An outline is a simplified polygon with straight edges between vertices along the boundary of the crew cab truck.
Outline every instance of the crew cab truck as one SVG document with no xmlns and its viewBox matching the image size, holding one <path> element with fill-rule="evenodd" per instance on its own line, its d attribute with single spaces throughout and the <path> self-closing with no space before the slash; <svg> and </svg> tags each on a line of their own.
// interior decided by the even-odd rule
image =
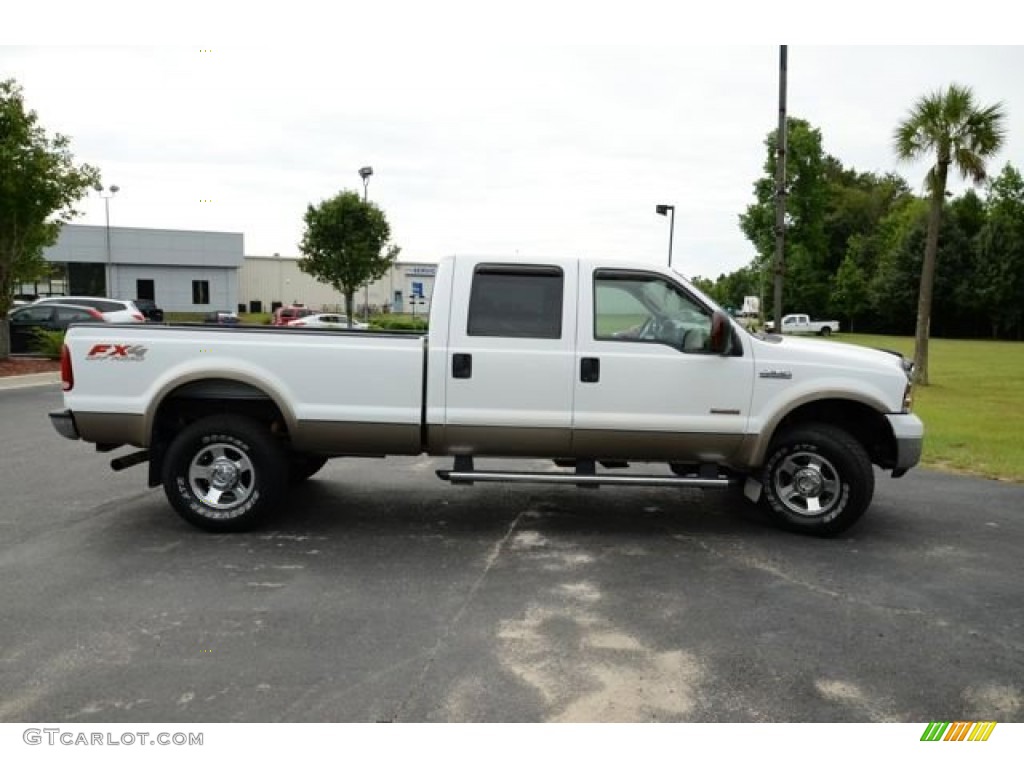
<svg viewBox="0 0 1024 768">
<path fill-rule="evenodd" d="M 453 457 L 453 466 L 437 474 L 452 483 L 503 481 L 595 486 L 640 484 L 716 488 L 738 485 L 785 527 L 818 535 L 837 534 L 859 519 L 872 501 L 875 464 L 898 477 L 920 460 L 923 425 L 910 411 L 910 363 L 894 353 L 840 344 L 748 333 L 681 276 L 666 268 L 611 261 L 576 259 L 534 261 L 449 257 L 438 266 L 428 335 L 265 327 L 73 326 L 67 335 L 62 364 L 65 408 L 50 415 L 57 432 L 107 451 L 126 445 L 141 449 L 110 462 L 116 470 L 148 460 L 150 486 L 161 484 L 171 504 L 189 522 L 212 531 L 251 529 L 284 500 L 290 485 L 307 479 L 333 457 L 430 454 Z M 553 459 L 551 471 L 479 470 L 476 457 Z"/>
<path fill-rule="evenodd" d="M 812 321 L 807 314 L 789 314 L 782 317 L 782 332 L 786 334 L 807 334 L 828 336 L 839 331 L 839 322 L 834 320 L 822 321 Z M 768 332 L 775 332 L 774 322 L 770 321 L 766 324 Z"/>
</svg>

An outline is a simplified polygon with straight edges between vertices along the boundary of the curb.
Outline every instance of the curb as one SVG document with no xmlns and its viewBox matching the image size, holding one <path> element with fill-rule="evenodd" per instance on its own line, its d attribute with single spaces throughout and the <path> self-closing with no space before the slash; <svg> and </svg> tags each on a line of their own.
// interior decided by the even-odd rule
<svg viewBox="0 0 1024 768">
<path fill-rule="evenodd" d="M 46 372 L 42 373 L 0 377 L 0 391 L 11 390 L 55 384 L 59 384 L 61 380 L 59 372 Z"/>
</svg>

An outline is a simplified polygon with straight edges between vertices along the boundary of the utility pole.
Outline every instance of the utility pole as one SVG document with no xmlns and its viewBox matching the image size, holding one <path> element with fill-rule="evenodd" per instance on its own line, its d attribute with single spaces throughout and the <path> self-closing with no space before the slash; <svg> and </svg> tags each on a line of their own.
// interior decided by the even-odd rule
<svg viewBox="0 0 1024 768">
<path fill-rule="evenodd" d="M 773 303 L 774 329 L 776 333 L 782 333 L 783 286 L 785 269 L 785 261 L 784 246 L 785 242 L 786 180 L 787 129 L 786 108 L 787 84 L 787 46 L 783 44 L 780 48 L 779 71 L 779 121 L 777 134 L 776 198 L 775 223 L 776 243 L 774 259 L 774 299 Z"/>
</svg>

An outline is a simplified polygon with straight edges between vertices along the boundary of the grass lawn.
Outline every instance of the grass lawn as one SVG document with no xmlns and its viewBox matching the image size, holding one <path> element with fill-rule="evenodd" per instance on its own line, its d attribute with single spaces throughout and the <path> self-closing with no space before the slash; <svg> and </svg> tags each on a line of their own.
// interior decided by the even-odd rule
<svg viewBox="0 0 1024 768">
<path fill-rule="evenodd" d="M 924 464 L 931 467 L 969 472 L 988 477 L 1024 481 L 1024 343 L 991 341 L 931 339 L 929 346 L 929 370 L 930 386 L 914 388 L 914 410 L 925 424 Z M 913 338 L 839 333 L 834 340 L 869 346 L 898 350 L 909 357 L 913 355 Z"/>
</svg>

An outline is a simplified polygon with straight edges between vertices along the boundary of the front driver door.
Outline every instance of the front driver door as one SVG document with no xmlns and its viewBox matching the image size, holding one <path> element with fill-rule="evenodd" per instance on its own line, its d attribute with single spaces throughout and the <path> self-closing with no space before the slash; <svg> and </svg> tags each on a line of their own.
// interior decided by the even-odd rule
<svg viewBox="0 0 1024 768">
<path fill-rule="evenodd" d="M 737 334 L 731 354 L 724 356 L 709 350 L 713 311 L 679 283 L 655 272 L 598 268 L 580 283 L 580 330 L 577 346 L 572 453 L 577 456 L 708 462 L 726 462 L 740 447 L 747 423 L 753 384 L 753 363 Z"/>
</svg>

